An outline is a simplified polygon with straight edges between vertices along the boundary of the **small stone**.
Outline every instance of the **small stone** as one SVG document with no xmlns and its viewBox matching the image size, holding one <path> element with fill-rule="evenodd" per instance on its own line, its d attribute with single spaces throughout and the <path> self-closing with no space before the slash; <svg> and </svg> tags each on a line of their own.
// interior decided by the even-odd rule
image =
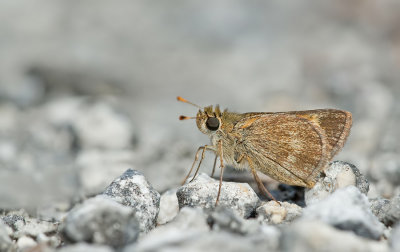
<svg viewBox="0 0 400 252">
<path fill-rule="evenodd" d="M 374 241 L 369 240 L 356 235 L 350 232 L 338 230 L 328 225 L 318 221 L 310 221 L 303 220 L 295 222 L 291 225 L 284 228 L 281 240 L 281 250 L 285 252 L 290 252 L 294 251 L 298 252 L 319 251 L 334 252 L 338 251 L 365 252 L 374 252 L 378 251 L 387 252 L 388 248 L 387 243 Z"/>
<path fill-rule="evenodd" d="M 381 222 L 388 226 L 389 224 L 387 220 L 387 214 L 391 206 L 390 201 L 390 200 L 382 198 L 383 197 L 377 197 L 379 198 L 370 199 L 370 208 L 372 212 L 379 220 Z"/>
<path fill-rule="evenodd" d="M 15 231 L 19 231 L 26 223 L 25 221 L 25 217 L 21 215 L 11 214 L 10 214 L 1 218 L 5 224 L 6 224 L 10 227 Z"/>
<path fill-rule="evenodd" d="M 391 199 L 390 204 L 390 206 L 387 212 L 386 220 L 385 221 L 388 225 L 392 225 L 395 223 L 399 223 L 400 217 L 400 194 Z"/>
<path fill-rule="evenodd" d="M 152 230 L 140 239 L 138 242 L 127 247 L 124 251 L 160 251 L 161 249 L 165 249 L 172 245 L 173 248 L 177 244 L 196 239 L 209 232 L 210 228 L 206 220 L 207 216 L 203 209 L 199 207 L 194 208 L 188 207 L 184 207 L 172 221 L 164 225 L 162 225 Z"/>
<path fill-rule="evenodd" d="M 195 206 L 199 206 L 206 209 L 211 209 L 215 207 L 216 200 L 218 192 L 219 181 L 211 178 L 202 172 L 194 181 L 183 186 L 178 189 L 177 194 L 180 209 L 181 207 L 188 206 L 192 207 Z M 219 205 L 229 207 L 235 210 L 241 217 L 248 218 L 253 214 L 259 202 L 259 198 L 251 187 L 246 183 L 223 182 L 219 201 Z"/>
<path fill-rule="evenodd" d="M 244 235 L 249 234 L 260 233 L 261 225 L 254 219 L 250 220 L 244 219 L 240 216 L 235 211 L 230 208 L 223 206 L 218 206 L 211 211 L 207 219 L 208 224 L 212 227 L 212 229 L 217 231 L 222 230 L 235 233 Z"/>
<path fill-rule="evenodd" d="M 373 215 L 369 207 L 369 203 L 367 197 L 359 191 L 359 189 L 353 186 L 349 186 L 337 190 L 330 196 L 318 202 L 306 207 L 303 211 L 303 218 L 309 220 L 320 220 L 337 228 L 344 230 L 350 230 L 361 236 L 374 239 L 378 239 L 382 236 L 384 229 L 383 224 L 379 222 L 375 215 Z"/>
<path fill-rule="evenodd" d="M 75 244 L 63 247 L 60 249 L 56 251 L 61 252 L 89 252 L 87 251 L 94 252 L 111 252 L 115 251 L 110 247 L 105 245 L 92 244 L 82 243 L 78 243 L 76 244 Z"/>
<path fill-rule="evenodd" d="M 4 222 L 0 220 L 0 251 L 9 252 L 14 251 L 15 249 L 11 240 L 9 236 L 12 231 L 10 227 L 3 223 Z"/>
<path fill-rule="evenodd" d="M 128 246 L 123 250 L 124 252 L 159 251 L 205 251 L 210 252 L 217 251 L 278 251 L 280 232 L 277 227 L 256 224 L 255 221 L 248 221 L 237 215 L 237 213 L 231 209 L 226 207 L 218 207 L 216 212 L 212 211 L 208 216 L 213 213 L 214 226 L 211 232 L 206 220 L 207 216 L 202 208 L 195 208 L 183 207 L 175 219 L 165 225 L 156 228 L 151 231 L 137 243 Z M 244 223 L 253 223 L 249 226 L 258 226 L 257 231 L 254 229 L 241 228 Z"/>
<path fill-rule="evenodd" d="M 302 209 L 300 206 L 286 202 L 280 202 L 280 204 L 272 200 L 271 201 L 265 202 L 256 210 L 257 214 L 259 220 L 262 220 L 268 223 L 276 224 L 287 223 L 292 221 L 298 217 L 302 215 Z"/>
<path fill-rule="evenodd" d="M 176 195 L 177 189 L 172 189 L 165 192 L 161 195 L 160 204 L 160 209 L 157 220 L 157 224 L 160 225 L 164 224 L 170 221 L 174 218 L 175 218 L 179 211 L 179 207 L 178 200 Z"/>
<path fill-rule="evenodd" d="M 393 252 L 397 252 L 400 251 L 400 223 L 398 223 L 394 228 L 392 231 L 391 237 L 390 240 L 391 251 Z"/>
<path fill-rule="evenodd" d="M 30 237 L 26 236 L 23 236 L 19 238 L 17 242 L 17 246 L 19 250 L 26 250 L 35 247 L 37 244 L 35 240 Z"/>
<path fill-rule="evenodd" d="M 107 197 L 102 195 L 87 200 L 80 205 L 74 207 L 68 214 L 64 223 L 63 232 L 68 239 L 74 242 L 90 242 L 109 245 L 115 247 L 121 247 L 136 240 L 140 231 L 138 221 L 132 208 L 122 205 Z"/>
<path fill-rule="evenodd" d="M 369 184 L 367 180 L 354 165 L 341 161 L 334 161 L 328 166 L 324 172 L 325 175 L 320 177 L 316 183 L 313 188 L 307 189 L 305 191 L 305 201 L 307 205 L 317 202 L 325 198 L 331 194 L 336 190 L 348 186 L 356 186 L 360 191 L 366 195 L 369 189 Z"/>
<path fill-rule="evenodd" d="M 129 207 L 133 209 L 140 224 L 141 231 L 145 233 L 155 227 L 160 207 L 160 195 L 149 183 L 143 175 L 143 174 L 135 170 L 129 169 L 118 178 L 113 181 L 106 189 L 103 194 L 106 195 L 117 202 Z"/>
</svg>

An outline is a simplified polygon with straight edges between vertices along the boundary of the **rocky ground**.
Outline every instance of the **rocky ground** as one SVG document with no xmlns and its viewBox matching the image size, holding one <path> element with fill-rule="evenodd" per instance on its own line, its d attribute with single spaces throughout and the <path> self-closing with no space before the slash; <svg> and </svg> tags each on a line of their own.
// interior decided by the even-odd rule
<svg viewBox="0 0 400 252">
<path fill-rule="evenodd" d="M 397 251 L 400 247 L 400 195 L 396 194 L 390 198 L 376 197 L 369 195 L 370 181 L 355 165 L 341 161 L 333 161 L 312 189 L 283 185 L 264 178 L 272 193 L 280 203 L 266 200 L 259 192 L 247 173 L 229 169 L 223 183 L 219 205 L 215 206 L 219 181 L 202 172 L 191 182 L 162 191 L 156 190 L 142 172 L 127 166 L 138 164 L 135 130 L 125 113 L 118 112 L 113 104 L 82 98 L 67 98 L 50 102 L 30 110 L 20 110 L 10 105 L 2 107 L 3 117 L 9 123 L 8 128 L 3 130 L 18 137 L 13 141 L 4 135 L 1 152 L 4 166 L 2 174 L 9 176 L 9 181 L 3 181 L 2 187 L 9 190 L 7 196 L 2 198 L 3 206 L 0 215 L 0 251 L 202 251 L 206 249 L 212 251 L 319 251 Z M 22 184 L 16 184 L 16 176 L 26 175 L 27 171 L 31 171 L 30 180 L 21 178 Z M 173 150 L 161 160 L 172 159 L 177 150 Z M 55 163 L 65 168 L 60 171 L 53 171 Z M 25 120 L 32 120 L 28 128 Z M 44 176 L 35 178 L 35 172 Z"/>
<path fill-rule="evenodd" d="M 251 2 L 235 1 L 185 1 L 173 0 L 166 2 L 115 0 L 76 1 L 64 0 L 17 0 L 0 2 L 0 251 L 319 251 L 400 251 L 400 84 L 400 5 L 398 0 L 332 1 L 319 2 L 302 0 L 291 3 L 279 0 Z M 349 110 L 353 115 L 353 125 L 347 143 L 312 190 L 284 185 L 260 174 L 261 179 L 279 202 L 269 201 L 258 190 L 249 172 L 226 167 L 219 206 L 215 207 L 219 175 L 210 178 L 213 156 L 206 155 L 200 173 L 193 182 L 181 186 L 181 182 L 190 167 L 197 147 L 210 141 L 198 131 L 193 121 L 178 122 L 179 114 L 194 116 L 198 108 L 175 101 L 178 94 L 202 106 L 214 104 L 237 112 L 303 110 L 329 107 Z"/>
</svg>

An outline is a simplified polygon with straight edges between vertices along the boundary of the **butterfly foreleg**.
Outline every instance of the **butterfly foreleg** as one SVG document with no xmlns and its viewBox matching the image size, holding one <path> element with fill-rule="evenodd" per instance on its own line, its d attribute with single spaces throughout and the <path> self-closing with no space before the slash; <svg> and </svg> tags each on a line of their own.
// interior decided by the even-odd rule
<svg viewBox="0 0 400 252">
<path fill-rule="evenodd" d="M 198 160 L 200 151 L 202 150 L 201 160 L 200 158 L 200 160 L 194 176 L 193 175 L 193 179 L 190 182 L 195 178 L 198 172 L 203 159 L 204 159 L 206 149 L 207 150 L 208 150 L 216 152 L 216 150 L 214 146 L 206 145 L 202 146 L 200 146 L 196 152 L 194 161 L 193 162 L 191 168 L 188 173 L 187 175 L 182 182 L 182 186 L 186 182 L 192 172 L 195 165 Z"/>
</svg>

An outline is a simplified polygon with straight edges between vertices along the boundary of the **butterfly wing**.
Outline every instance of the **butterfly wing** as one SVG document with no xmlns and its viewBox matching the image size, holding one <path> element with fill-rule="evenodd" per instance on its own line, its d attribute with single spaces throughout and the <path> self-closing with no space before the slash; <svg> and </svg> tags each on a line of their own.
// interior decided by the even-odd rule
<svg viewBox="0 0 400 252">
<path fill-rule="evenodd" d="M 340 151 L 344 144 L 349 134 L 352 123 L 352 116 L 350 112 L 341 110 L 329 109 L 322 109 L 318 110 L 301 111 L 291 112 L 296 115 L 300 116 L 315 122 L 322 128 L 327 138 L 328 142 L 328 149 L 332 158 L 335 155 Z"/>
<path fill-rule="evenodd" d="M 279 113 L 248 114 L 235 125 L 235 130 L 242 135 L 242 140 L 236 151 L 247 154 L 254 164 L 256 169 L 268 175 L 281 182 L 289 184 L 310 187 L 314 186 L 314 180 L 321 170 L 327 165 L 331 158 L 343 145 L 349 130 L 346 131 L 346 126 L 348 121 L 347 117 L 337 110 L 313 110 L 306 111 Z M 340 127 L 334 123 L 345 125 Z"/>
</svg>

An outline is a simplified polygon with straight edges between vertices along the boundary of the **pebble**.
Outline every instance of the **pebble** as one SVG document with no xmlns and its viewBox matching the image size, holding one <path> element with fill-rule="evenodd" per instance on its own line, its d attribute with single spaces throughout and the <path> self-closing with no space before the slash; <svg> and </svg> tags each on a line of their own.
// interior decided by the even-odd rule
<svg viewBox="0 0 400 252">
<path fill-rule="evenodd" d="M 281 251 L 286 252 L 298 252 L 319 251 L 334 252 L 338 251 L 349 252 L 387 252 L 388 248 L 387 243 L 374 241 L 358 236 L 351 232 L 338 230 L 322 222 L 315 220 L 303 220 L 299 221 L 295 221 L 292 225 L 285 227 L 282 233 L 281 244 Z"/>
<path fill-rule="evenodd" d="M 129 169 L 112 182 L 105 190 L 102 194 L 106 195 L 117 202 L 129 207 L 134 210 L 135 216 L 139 222 L 141 231 L 146 233 L 155 227 L 160 207 L 160 195 L 139 171 Z"/>
<path fill-rule="evenodd" d="M 136 241 L 140 230 L 138 221 L 135 217 L 135 212 L 131 207 L 124 206 L 105 196 L 101 195 L 84 201 L 81 205 L 75 206 L 68 214 L 65 220 L 63 231 L 64 235 L 72 242 L 89 242 L 109 245 L 113 247 L 121 247 L 132 242 Z"/>
<path fill-rule="evenodd" d="M 325 175 L 320 177 L 313 188 L 307 189 L 305 191 L 305 201 L 306 205 L 309 205 L 319 201 L 327 197 L 335 191 L 335 190 L 349 186 L 356 186 L 363 194 L 367 195 L 369 188 L 369 184 L 365 176 L 361 174 L 357 167 L 349 163 L 341 161 L 334 161 L 327 167 L 325 171 Z"/>
<path fill-rule="evenodd" d="M 350 230 L 359 235 L 364 237 L 378 240 L 383 234 L 384 230 L 384 226 L 371 211 L 367 197 L 361 193 L 359 189 L 354 186 L 349 186 L 347 187 L 338 189 L 330 196 L 318 202 L 306 207 L 303 211 L 303 215 L 302 218 L 310 220 L 318 220 L 343 230 Z"/>
<path fill-rule="evenodd" d="M 215 207 L 219 184 L 219 181 L 211 178 L 203 172 L 194 181 L 184 185 L 178 189 L 177 194 L 180 209 L 181 207 L 188 206 L 199 206 L 206 209 L 211 209 Z M 230 207 L 235 210 L 241 217 L 247 218 L 251 216 L 254 212 L 259 203 L 259 198 L 251 187 L 246 183 L 223 182 L 219 201 L 218 205 Z"/>
<path fill-rule="evenodd" d="M 256 209 L 257 214 L 257 218 L 262 221 L 273 224 L 277 224 L 288 223 L 301 216 L 303 209 L 298 205 L 286 202 L 280 202 L 280 204 L 272 200 L 264 203 Z"/>
<path fill-rule="evenodd" d="M 176 196 L 177 189 L 170 189 L 162 194 L 161 196 L 160 203 L 160 210 L 157 219 L 157 225 L 161 225 L 166 223 L 170 221 L 176 217 L 179 212 L 179 206 L 178 202 L 177 195 Z"/>
</svg>

